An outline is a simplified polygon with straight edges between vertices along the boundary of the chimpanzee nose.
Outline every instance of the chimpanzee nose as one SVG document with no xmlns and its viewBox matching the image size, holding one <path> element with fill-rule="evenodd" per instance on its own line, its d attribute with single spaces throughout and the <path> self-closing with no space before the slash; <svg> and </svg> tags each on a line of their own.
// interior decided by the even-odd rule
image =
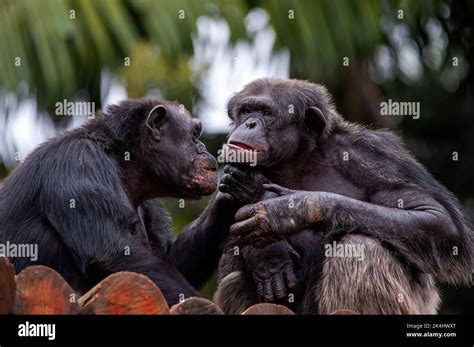
<svg viewBox="0 0 474 347">
<path fill-rule="evenodd" d="M 248 128 L 250 129 L 254 128 L 257 124 L 257 121 L 253 119 L 250 119 L 245 122 Z"/>
</svg>

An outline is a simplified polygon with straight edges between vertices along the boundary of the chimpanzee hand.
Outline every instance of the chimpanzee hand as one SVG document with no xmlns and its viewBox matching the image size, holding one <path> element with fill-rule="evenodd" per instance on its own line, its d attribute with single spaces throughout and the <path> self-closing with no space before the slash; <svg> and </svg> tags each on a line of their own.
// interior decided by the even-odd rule
<svg viewBox="0 0 474 347">
<path fill-rule="evenodd" d="M 257 249 L 252 246 L 243 247 L 242 254 L 245 266 L 252 273 L 259 297 L 266 302 L 271 302 L 282 301 L 286 299 L 288 294 L 296 289 L 298 282 L 295 274 L 295 270 L 300 264 L 300 256 L 291 246 L 287 241 L 282 241 L 269 245 L 262 249 Z"/>
<path fill-rule="evenodd" d="M 219 186 L 219 191 L 229 194 L 232 198 L 243 205 L 256 201 L 264 193 L 263 184 L 267 181 L 265 178 L 260 172 L 254 169 L 227 164 L 224 168 L 224 174 L 221 179 Z"/>
<path fill-rule="evenodd" d="M 324 214 L 319 199 L 317 192 L 312 192 L 294 191 L 275 184 L 264 184 L 263 186 L 266 190 L 278 193 L 279 197 L 261 201 L 251 205 L 247 205 L 239 209 L 235 216 L 236 223 L 231 226 L 230 231 L 231 235 L 240 237 L 236 239 L 235 244 L 245 245 L 251 244 L 258 248 L 264 247 L 271 243 L 287 238 L 296 233 L 321 220 Z"/>
</svg>

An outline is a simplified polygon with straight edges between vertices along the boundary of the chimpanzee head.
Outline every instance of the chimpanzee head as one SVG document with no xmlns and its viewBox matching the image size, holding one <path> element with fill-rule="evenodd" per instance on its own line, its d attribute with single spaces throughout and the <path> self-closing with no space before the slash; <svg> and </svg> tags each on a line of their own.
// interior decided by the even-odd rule
<svg viewBox="0 0 474 347">
<path fill-rule="evenodd" d="M 309 147 L 318 145 L 331 131 L 335 123 L 342 119 L 334 109 L 331 99 L 324 86 L 298 80 L 260 79 L 252 82 L 246 86 L 228 102 L 228 115 L 232 119 L 234 126 L 226 146 L 228 150 L 239 151 L 253 151 L 257 153 L 257 166 L 264 167 L 270 167 L 297 157 L 298 151 L 308 151 Z"/>
<path fill-rule="evenodd" d="M 137 170 L 132 170 L 139 179 L 139 184 L 146 187 L 148 197 L 165 196 L 188 198 L 198 198 L 212 193 L 216 189 L 217 181 L 217 162 L 208 152 L 204 144 L 199 140 L 202 130 L 201 122 L 197 119 L 193 118 L 183 106 L 173 102 L 147 99 L 139 100 L 126 100 L 117 105 L 108 106 L 107 113 L 113 114 L 109 122 L 109 127 L 121 141 L 124 145 L 124 149 L 130 148 L 131 163 Z"/>
</svg>

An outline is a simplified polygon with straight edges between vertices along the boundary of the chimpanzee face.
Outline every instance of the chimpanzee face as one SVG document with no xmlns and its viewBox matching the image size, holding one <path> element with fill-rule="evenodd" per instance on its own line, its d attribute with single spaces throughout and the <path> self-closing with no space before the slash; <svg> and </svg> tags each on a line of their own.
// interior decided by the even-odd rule
<svg viewBox="0 0 474 347">
<path fill-rule="evenodd" d="M 152 150 L 156 162 L 151 164 L 158 179 L 167 180 L 165 184 L 167 188 L 166 194 L 171 196 L 189 198 L 198 198 L 212 193 L 217 187 L 217 162 L 208 152 L 204 144 L 199 140 L 202 130 L 201 122 L 193 117 L 185 110 L 172 103 L 154 105 L 148 116 L 146 122 L 147 130 L 151 136 Z"/>
<path fill-rule="evenodd" d="M 317 107 L 308 105 L 302 96 L 309 92 L 293 85 L 280 85 L 276 83 L 265 85 L 263 80 L 257 80 L 246 87 L 232 98 L 229 104 L 229 117 L 233 120 L 234 127 L 225 148 L 228 151 L 253 152 L 257 154 L 257 166 L 264 167 L 270 167 L 295 159 L 301 147 L 305 145 L 305 136 L 318 136 L 321 132 L 325 125 L 322 113 Z"/>
<path fill-rule="evenodd" d="M 240 103 L 231 116 L 234 126 L 234 128 L 230 135 L 227 145 L 229 149 L 242 152 L 248 151 L 253 152 L 256 156 L 257 166 L 270 166 L 284 160 L 287 156 L 291 156 L 298 146 L 298 139 L 296 125 L 291 122 L 282 123 L 278 110 L 275 109 L 272 99 L 270 97 L 254 96 L 246 98 Z"/>
</svg>

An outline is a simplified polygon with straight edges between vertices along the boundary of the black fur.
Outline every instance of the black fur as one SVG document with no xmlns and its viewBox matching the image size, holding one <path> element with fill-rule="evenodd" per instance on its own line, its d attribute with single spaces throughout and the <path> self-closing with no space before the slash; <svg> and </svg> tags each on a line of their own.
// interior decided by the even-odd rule
<svg viewBox="0 0 474 347">
<path fill-rule="evenodd" d="M 112 106 L 82 127 L 52 139 L 39 146 L 10 174 L 0 189 L 0 243 L 37 244 L 39 249 L 39 261 L 15 257 L 11 259 L 17 272 L 30 265 L 47 265 L 58 271 L 78 292 L 83 292 L 111 273 L 118 271 L 133 271 L 147 275 L 159 286 L 170 304 L 174 304 L 183 296 L 199 296 L 195 288 L 205 282 L 217 265 L 220 240 L 226 236 L 218 227 L 208 226 L 206 213 L 174 241 L 171 235 L 169 216 L 156 198 L 169 195 L 196 199 L 215 190 L 216 182 L 216 163 L 199 140 L 200 124 L 186 112 L 179 112 L 177 104 L 165 101 L 146 99 L 142 100 L 128 100 Z M 151 110 L 157 105 L 161 105 L 155 119 Z"/>
<path fill-rule="evenodd" d="M 457 199 L 427 172 L 404 147 L 399 137 L 386 130 L 375 131 L 347 122 L 336 112 L 330 96 L 323 86 L 297 80 L 260 79 L 251 83 L 233 97 L 228 106 L 228 112 L 236 127 L 229 136 L 229 144 L 258 150 L 258 170 L 267 180 L 289 189 L 280 189 L 281 197 L 260 196 L 261 202 L 245 207 L 230 232 L 241 237 L 240 242 L 251 243 L 260 248 L 272 241 L 285 239 L 301 257 L 298 272 L 300 295 L 297 299 L 296 308 L 300 313 L 328 313 L 329 309 L 354 309 L 364 313 L 434 313 L 438 304 L 437 295 L 431 279 L 453 283 L 472 281 L 473 259 L 473 233 Z M 250 294 L 241 294 L 233 299 L 233 293 L 250 288 L 248 273 L 255 273 L 255 268 L 245 268 L 246 257 L 265 259 L 266 248 L 240 253 L 242 267 L 228 272 L 225 264 L 221 264 L 221 281 L 216 299 L 223 298 L 224 311 L 237 314 L 243 305 L 238 298 L 252 298 Z M 360 243 L 370 249 L 369 256 L 363 264 L 324 257 L 324 246 L 333 241 L 352 244 Z M 366 271 L 372 274 L 365 279 L 373 282 L 371 294 L 363 282 Z M 393 304 L 401 293 L 406 300 L 398 306 Z M 387 254 L 387 249 L 393 256 L 377 260 L 375 255 Z M 259 300 L 267 300 L 273 296 L 260 295 Z M 297 207 L 288 209 L 290 198 Z M 371 303 L 363 297 L 378 297 Z M 282 247 L 281 260 L 287 256 Z M 399 199 L 403 199 L 403 207 L 398 206 Z M 336 307 L 338 303 L 352 307 Z M 275 249 L 268 257 L 275 258 Z M 397 288 L 404 293 L 392 292 Z M 356 275 L 350 271 L 362 271 Z"/>
</svg>

